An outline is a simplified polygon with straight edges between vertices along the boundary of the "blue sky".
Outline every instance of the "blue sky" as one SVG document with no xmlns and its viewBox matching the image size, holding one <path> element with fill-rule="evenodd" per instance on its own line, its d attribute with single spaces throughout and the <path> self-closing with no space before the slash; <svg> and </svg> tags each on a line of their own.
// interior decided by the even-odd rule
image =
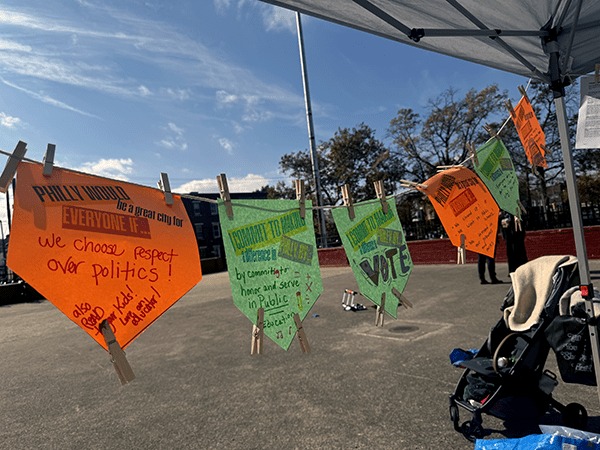
<svg viewBox="0 0 600 450">
<path fill-rule="evenodd" d="M 155 187 L 161 172 L 168 173 L 172 189 L 181 192 L 217 192 L 216 175 L 226 173 L 232 191 L 249 191 L 286 179 L 278 170 L 281 155 L 309 148 L 295 14 L 254 0 L 140 0 L 0 1 L 0 150 L 11 152 L 19 140 L 29 143 L 27 157 L 41 161 L 48 143 L 56 144 L 56 165 Z M 303 30 L 317 143 L 331 138 L 339 127 L 354 127 L 363 122 L 376 130 L 376 137 L 385 142 L 386 129 L 400 107 L 420 110 L 430 100 L 451 86 L 464 94 L 471 88 L 481 89 L 493 82 L 508 90 L 513 101 L 518 100 L 517 86 L 528 82 L 524 78 L 438 55 L 309 17 L 303 15 Z M 5 198 L 0 196 L 0 218 L 6 226 Z"/>
</svg>

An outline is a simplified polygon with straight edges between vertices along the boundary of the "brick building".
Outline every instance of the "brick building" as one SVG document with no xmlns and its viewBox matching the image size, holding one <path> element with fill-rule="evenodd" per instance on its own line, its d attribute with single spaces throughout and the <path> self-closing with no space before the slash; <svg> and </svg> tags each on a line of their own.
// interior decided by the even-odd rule
<svg viewBox="0 0 600 450">
<path fill-rule="evenodd" d="M 192 199 L 188 197 L 182 197 L 182 200 L 195 231 L 197 241 L 201 260 L 203 273 L 208 273 L 226 269 L 226 263 L 223 239 L 220 226 L 217 203 L 215 203 Z M 232 200 L 267 199 L 267 192 L 254 192 L 252 193 L 230 193 Z M 186 195 L 214 200 L 220 198 L 220 194 L 212 193 L 203 194 L 195 192 Z"/>
</svg>

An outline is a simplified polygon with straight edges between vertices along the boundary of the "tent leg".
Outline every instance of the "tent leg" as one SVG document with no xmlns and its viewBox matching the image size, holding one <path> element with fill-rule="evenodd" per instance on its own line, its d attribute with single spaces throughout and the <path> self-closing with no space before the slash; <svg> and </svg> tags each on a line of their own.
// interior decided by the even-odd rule
<svg viewBox="0 0 600 450">
<path fill-rule="evenodd" d="M 565 168 L 568 195 L 577 255 L 579 267 L 581 286 L 590 286 L 590 278 L 589 267 L 582 220 L 580 201 L 577 186 L 571 146 L 567 124 L 567 117 L 564 96 L 555 97 L 555 104 L 562 151 Z M 598 396 L 600 401 L 600 342 L 596 323 L 589 323 L 588 328 L 591 344 L 596 378 L 598 389 Z M 594 310 L 592 300 L 586 299 L 586 308 L 588 317 L 594 317 Z M 590 294 L 593 296 L 593 290 Z"/>
</svg>

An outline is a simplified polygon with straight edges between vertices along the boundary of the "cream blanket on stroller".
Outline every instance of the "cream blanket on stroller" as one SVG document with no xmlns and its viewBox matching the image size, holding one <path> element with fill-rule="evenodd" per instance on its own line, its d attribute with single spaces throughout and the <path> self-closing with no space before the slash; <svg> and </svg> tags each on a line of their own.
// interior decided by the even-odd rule
<svg viewBox="0 0 600 450">
<path fill-rule="evenodd" d="M 509 329 L 515 331 L 526 331 L 539 322 L 546 301 L 552 289 L 554 275 L 557 269 L 564 265 L 571 265 L 577 263 L 577 259 L 573 256 L 559 256 L 554 255 L 540 257 L 521 266 L 511 274 L 514 296 L 514 305 L 506 308 L 504 312 L 504 320 Z"/>
</svg>

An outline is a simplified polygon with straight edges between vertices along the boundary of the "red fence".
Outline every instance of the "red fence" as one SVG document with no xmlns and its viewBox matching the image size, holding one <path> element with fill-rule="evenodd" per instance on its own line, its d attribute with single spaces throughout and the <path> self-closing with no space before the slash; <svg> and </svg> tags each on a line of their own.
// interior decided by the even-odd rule
<svg viewBox="0 0 600 450">
<path fill-rule="evenodd" d="M 571 228 L 553 230 L 531 231 L 526 234 L 525 242 L 528 259 L 532 260 L 541 256 L 550 255 L 576 255 L 574 236 Z M 452 245 L 449 239 L 439 239 L 437 240 L 408 241 L 410 255 L 415 265 L 424 264 L 457 264 L 457 248 Z M 347 266 L 348 262 L 343 247 L 327 249 L 318 250 L 320 266 Z M 585 237 L 588 259 L 600 259 L 600 226 L 585 227 Z M 506 262 L 506 248 L 504 240 L 500 237 L 496 251 L 496 262 Z M 477 263 L 477 254 L 467 250 L 466 263 Z"/>
</svg>

